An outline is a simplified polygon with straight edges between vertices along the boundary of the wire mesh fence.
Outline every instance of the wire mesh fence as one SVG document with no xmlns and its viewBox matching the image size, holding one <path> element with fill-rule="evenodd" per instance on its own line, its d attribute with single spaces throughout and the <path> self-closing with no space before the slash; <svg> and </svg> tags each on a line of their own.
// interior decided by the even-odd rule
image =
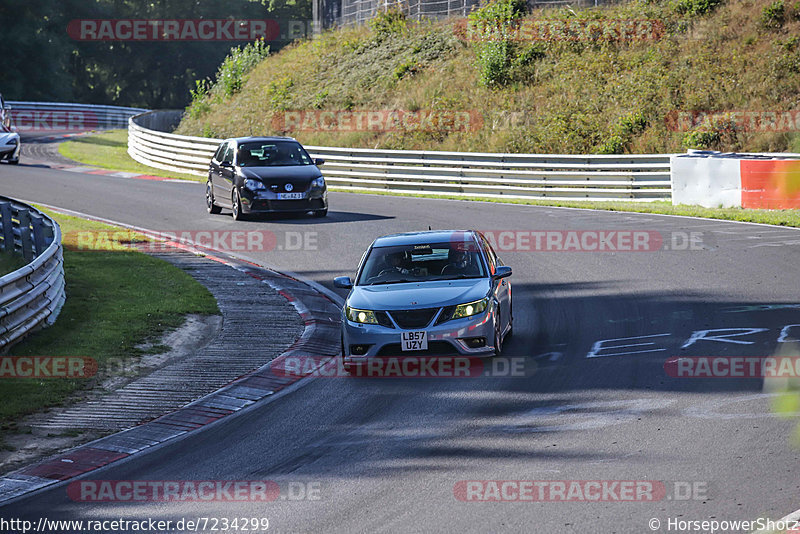
<svg viewBox="0 0 800 534">
<path fill-rule="evenodd" d="M 452 17 L 463 17 L 468 15 L 470 11 L 485 4 L 487 0 L 335 0 L 322 0 L 323 19 L 325 27 L 336 25 L 344 26 L 364 23 L 372 18 L 379 12 L 394 8 L 403 11 L 409 18 L 419 20 L 423 18 L 438 19 Z M 620 0 L 528 0 L 529 9 L 556 7 L 588 7 L 616 3 Z"/>
</svg>

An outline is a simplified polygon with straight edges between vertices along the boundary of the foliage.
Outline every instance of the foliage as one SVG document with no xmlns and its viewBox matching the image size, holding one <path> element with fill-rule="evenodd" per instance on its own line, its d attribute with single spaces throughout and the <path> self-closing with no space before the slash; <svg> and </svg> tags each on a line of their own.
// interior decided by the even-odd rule
<svg viewBox="0 0 800 534">
<path fill-rule="evenodd" d="M 265 95 L 274 110 L 286 110 L 291 98 L 291 90 L 294 84 L 293 80 L 289 77 L 285 76 L 276 80 L 270 81 L 265 93 Z"/>
<path fill-rule="evenodd" d="M 721 134 L 717 131 L 711 131 L 693 130 L 685 134 L 682 142 L 683 146 L 688 149 L 714 149 L 720 144 L 721 138 Z"/>
<path fill-rule="evenodd" d="M 512 41 L 512 34 L 516 22 L 524 16 L 526 8 L 525 0 L 493 0 L 485 6 L 472 12 L 469 16 L 468 36 L 476 40 L 475 49 L 480 81 L 482 85 L 489 87 L 496 87 L 505 85 L 513 80 L 512 69 L 514 58 L 519 46 Z"/>
<path fill-rule="evenodd" d="M 700 16 L 708 14 L 715 10 L 720 5 L 725 1 L 723 0 L 676 0 L 674 4 L 674 8 L 678 13 L 691 15 L 694 16 Z"/>
<path fill-rule="evenodd" d="M 229 97 L 240 91 L 246 80 L 246 74 L 262 60 L 269 55 L 269 46 L 262 40 L 258 40 L 243 47 L 236 47 L 232 48 L 229 54 L 224 60 L 217 73 L 216 80 L 214 88 L 219 90 L 222 94 Z"/>
<path fill-rule="evenodd" d="M 373 30 L 378 40 L 382 40 L 390 36 L 404 33 L 408 27 L 407 19 L 404 11 L 397 7 L 393 7 L 379 12 L 368 22 L 369 27 Z"/>
<path fill-rule="evenodd" d="M 237 20 L 250 19 L 309 20 L 311 16 L 311 0 L 276 1 L 274 6 L 265 0 L 153 0 L 146 2 L 131 0 L 3 0 L 0 4 L 0 17 L 3 37 L 0 41 L 0 55 L 3 59 L 3 67 L 0 71 L 0 91 L 7 100 L 32 100 L 124 105 L 160 109 L 186 107 L 197 80 L 212 78 L 231 48 L 231 41 L 83 41 L 72 39 L 66 30 L 71 20 L 92 19 L 226 19 Z M 285 42 L 271 43 L 273 49 L 281 47 Z"/>
<path fill-rule="evenodd" d="M 210 111 L 212 102 L 221 102 L 224 98 L 233 96 L 241 90 L 247 80 L 249 72 L 265 58 L 269 55 L 270 47 L 262 40 L 258 40 L 243 47 L 235 47 L 231 49 L 229 54 L 222 63 L 217 72 L 215 80 L 212 84 L 208 79 L 196 80 L 195 89 L 190 91 L 191 101 L 186 110 L 186 115 L 197 120 Z"/>
<path fill-rule="evenodd" d="M 762 26 L 767 29 L 779 29 L 784 25 L 785 9 L 784 0 L 776 0 L 763 8 L 760 21 Z"/>
<path fill-rule="evenodd" d="M 620 118 L 612 128 L 612 132 L 610 136 L 596 152 L 600 154 L 619 154 L 623 153 L 628 143 L 632 140 L 634 136 L 641 134 L 648 127 L 648 121 L 641 112 L 631 112 Z"/>
<path fill-rule="evenodd" d="M 196 80 L 194 89 L 190 91 L 191 97 L 191 101 L 190 105 L 187 109 L 188 116 L 197 119 L 212 109 L 208 99 L 211 87 L 211 82 L 207 79 Z"/>
</svg>

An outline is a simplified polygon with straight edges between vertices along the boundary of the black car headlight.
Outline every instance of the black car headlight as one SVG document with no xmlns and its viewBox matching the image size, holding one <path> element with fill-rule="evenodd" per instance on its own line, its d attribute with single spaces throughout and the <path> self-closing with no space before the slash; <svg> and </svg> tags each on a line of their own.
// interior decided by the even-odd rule
<svg viewBox="0 0 800 534">
<path fill-rule="evenodd" d="M 311 187 L 316 188 L 324 188 L 325 186 L 325 182 L 324 177 L 320 176 L 312 181 L 311 183 Z"/>
<path fill-rule="evenodd" d="M 352 308 L 348 306 L 345 309 L 345 315 L 349 321 L 365 324 L 379 324 L 378 320 L 374 312 L 370 310 L 364 310 Z"/>
<path fill-rule="evenodd" d="M 252 191 L 262 190 L 265 189 L 265 185 L 259 180 L 248 178 L 244 180 L 244 186 L 248 189 Z"/>
</svg>

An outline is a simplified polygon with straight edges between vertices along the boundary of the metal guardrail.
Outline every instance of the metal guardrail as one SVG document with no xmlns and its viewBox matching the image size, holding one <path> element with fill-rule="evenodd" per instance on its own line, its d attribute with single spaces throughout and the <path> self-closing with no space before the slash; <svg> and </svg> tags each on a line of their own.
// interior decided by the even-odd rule
<svg viewBox="0 0 800 534">
<path fill-rule="evenodd" d="M 144 109 L 102 105 L 90 105 L 67 103 L 15 101 L 6 101 L 7 113 L 12 122 L 20 132 L 37 131 L 81 131 L 99 129 L 106 129 L 127 128 L 128 118 L 148 111 Z"/>
<path fill-rule="evenodd" d="M 0 245 L 4 252 L 22 255 L 29 264 L 0 278 L 0 352 L 5 350 L 31 332 L 54 323 L 66 299 L 60 227 L 56 222 L 31 206 L 6 197 L 0 197 Z"/>
<path fill-rule="evenodd" d="M 305 146 L 312 156 L 327 160 L 322 172 L 330 186 L 349 191 L 409 193 L 413 194 L 520 199 L 615 201 L 644 201 L 667 200 L 671 198 L 670 155 L 546 155 L 421 151 L 361 149 Z M 206 176 L 209 162 L 221 139 L 182 136 L 151 129 L 147 124 L 158 122 L 177 123 L 179 112 L 152 112 L 130 118 L 128 151 L 132 158 L 146 165 L 167 170 Z"/>
</svg>

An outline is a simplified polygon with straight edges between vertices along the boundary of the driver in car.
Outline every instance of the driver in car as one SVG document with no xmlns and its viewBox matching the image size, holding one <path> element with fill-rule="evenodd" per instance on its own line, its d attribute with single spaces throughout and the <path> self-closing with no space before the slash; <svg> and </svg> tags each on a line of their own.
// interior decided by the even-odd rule
<svg viewBox="0 0 800 534">
<path fill-rule="evenodd" d="M 388 253 L 385 258 L 385 263 L 388 267 L 384 271 L 395 272 L 406 275 L 410 273 L 410 271 L 404 267 L 405 253 L 401 251 L 397 252 Z"/>
<path fill-rule="evenodd" d="M 451 249 L 448 254 L 448 263 L 442 270 L 441 275 L 475 275 L 479 274 L 479 270 L 473 263 L 472 254 L 464 250 Z"/>
</svg>

